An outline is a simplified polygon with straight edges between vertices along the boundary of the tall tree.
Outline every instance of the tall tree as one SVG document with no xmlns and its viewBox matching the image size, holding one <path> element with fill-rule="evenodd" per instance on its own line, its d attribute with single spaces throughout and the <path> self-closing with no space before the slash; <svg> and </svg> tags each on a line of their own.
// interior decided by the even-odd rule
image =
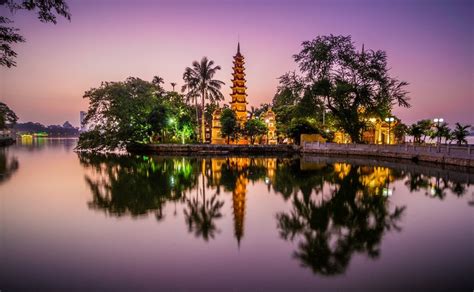
<svg viewBox="0 0 474 292">
<path fill-rule="evenodd" d="M 239 125 L 237 121 L 237 118 L 234 111 L 232 109 L 228 108 L 224 108 L 222 111 L 220 119 L 221 127 L 221 133 L 222 137 L 227 138 L 227 144 L 229 144 L 230 140 L 231 137 L 235 139 L 237 137 L 239 129 Z"/>
<path fill-rule="evenodd" d="M 469 134 L 468 128 L 472 125 L 464 125 L 464 126 L 459 123 L 455 123 L 455 128 L 452 133 L 454 140 L 456 140 L 456 141 L 458 145 L 467 144 L 467 142 L 466 138 Z"/>
<path fill-rule="evenodd" d="M 0 0 L 0 7 L 4 6 L 13 13 L 18 10 L 22 10 L 35 11 L 39 20 L 44 23 L 50 22 L 56 25 L 57 21 L 57 16 L 62 16 L 69 20 L 71 17 L 68 6 L 64 0 L 23 0 L 19 1 L 9 0 Z M 25 42 L 25 38 L 18 33 L 20 29 L 10 26 L 14 22 L 5 16 L 0 16 L 0 66 L 11 67 L 16 66 L 15 58 L 17 57 L 17 53 L 13 50 L 12 45 L 21 42 Z"/>
<path fill-rule="evenodd" d="M 195 111 L 196 125 L 197 123 L 198 127 L 196 130 L 196 133 L 198 137 L 200 136 L 199 125 L 199 116 L 198 99 L 199 95 L 198 84 L 198 79 L 194 77 L 193 70 L 190 68 L 188 66 L 183 74 L 184 85 L 182 87 L 181 92 L 186 92 L 185 97 L 187 102 L 190 103 L 194 103 Z"/>
<path fill-rule="evenodd" d="M 250 139 L 250 144 L 254 144 L 255 140 L 257 136 L 265 134 L 267 131 L 267 127 L 265 123 L 261 120 L 258 118 L 253 118 L 248 120 L 245 124 L 244 129 L 245 135 L 249 137 Z"/>
<path fill-rule="evenodd" d="M 148 142 L 149 138 L 148 134 L 151 127 L 148 122 L 149 116 L 158 100 L 156 93 L 159 88 L 152 83 L 133 77 L 129 77 L 123 82 L 102 82 L 101 86 L 97 88 L 93 88 L 85 92 L 84 97 L 89 99 L 89 108 L 86 116 L 84 122 L 90 125 L 90 131 L 81 134 L 78 144 L 78 148 L 83 149 L 109 150 L 124 147 L 133 142 Z"/>
<path fill-rule="evenodd" d="M 196 61 L 192 62 L 192 67 L 187 67 L 183 76 L 184 81 L 189 83 L 193 89 L 201 95 L 201 108 L 205 109 L 205 101 L 216 102 L 224 99 L 224 97 L 220 90 L 225 83 L 219 80 L 213 79 L 216 72 L 222 68 L 218 65 L 214 66 L 214 61 L 210 60 L 206 57 L 203 57 L 200 62 Z M 205 121 L 204 110 L 202 110 L 201 117 L 201 142 L 205 142 Z"/>
<path fill-rule="evenodd" d="M 329 109 L 336 119 L 338 124 L 351 138 L 355 142 L 361 142 L 361 132 L 365 125 L 365 118 L 370 115 L 383 117 L 387 115 L 395 104 L 405 107 L 409 107 L 406 88 L 408 82 L 400 81 L 390 76 L 387 61 L 387 56 L 385 52 L 380 50 L 365 50 L 363 46 L 361 51 L 356 50 L 350 36 L 330 36 L 318 36 L 314 40 L 303 42 L 301 51 L 293 56 L 303 76 L 294 76 L 294 78 L 283 78 L 281 83 L 285 84 L 285 80 L 288 79 L 288 86 L 291 94 L 302 91 L 301 98 L 307 97 L 309 103 L 312 97 L 322 102 L 325 108 Z"/>
<path fill-rule="evenodd" d="M 4 103 L 0 101 L 0 130 L 11 127 L 15 125 L 18 119 L 17 115 Z"/>
</svg>

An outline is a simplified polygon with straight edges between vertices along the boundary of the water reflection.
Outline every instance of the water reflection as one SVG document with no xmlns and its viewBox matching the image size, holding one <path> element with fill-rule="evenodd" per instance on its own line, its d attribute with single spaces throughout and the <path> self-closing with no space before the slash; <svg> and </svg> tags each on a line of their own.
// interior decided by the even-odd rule
<svg viewBox="0 0 474 292">
<path fill-rule="evenodd" d="M 78 155 L 81 163 L 87 170 L 85 178 L 93 197 L 88 203 L 89 208 L 117 217 L 128 216 L 135 218 L 152 214 L 159 220 L 165 220 L 164 207 L 167 203 L 179 204 L 182 208 L 186 227 L 190 233 L 206 242 L 216 238 L 220 232 L 218 222 L 222 217 L 226 193 L 232 196 L 233 233 L 239 246 L 245 235 L 245 218 L 247 206 L 247 191 L 249 183 L 263 182 L 269 192 L 282 197 L 288 203 L 288 211 L 278 211 L 275 217 L 277 230 L 282 240 L 295 243 L 294 258 L 315 273 L 325 275 L 337 275 L 345 272 L 353 256 L 358 253 L 374 259 L 380 256 L 382 239 L 388 232 L 401 232 L 407 207 L 403 205 L 395 205 L 391 199 L 396 193 L 395 185 L 398 181 L 407 186 L 410 192 L 424 190 L 429 197 L 443 199 L 451 192 L 460 197 L 465 195 L 471 180 L 471 174 L 437 168 L 428 168 L 413 164 L 384 163 L 379 161 L 321 158 L 307 159 L 235 157 L 227 158 L 216 158 L 97 155 L 82 153 Z"/>
<path fill-rule="evenodd" d="M 14 156 L 9 154 L 8 147 L 0 147 L 0 184 L 4 183 L 5 182 L 9 179 L 10 179 L 12 175 L 18 171 L 19 165 L 18 159 Z"/>
<path fill-rule="evenodd" d="M 406 206 L 396 206 L 391 211 L 388 196 L 382 196 L 384 187 L 396 177 L 389 169 L 378 167 L 357 167 L 346 164 L 337 164 L 331 165 L 324 165 L 317 171 L 318 179 L 312 180 L 313 184 L 305 183 L 300 193 L 294 193 L 292 199 L 292 209 L 289 213 L 284 212 L 277 214 L 278 228 L 283 239 L 298 242 L 296 251 L 292 255 L 299 260 L 303 266 L 311 268 L 314 273 L 326 275 L 332 275 L 344 273 L 354 253 L 363 253 L 372 258 L 378 257 L 380 253 L 380 246 L 383 234 L 393 229 L 398 230 L 402 229 L 398 226 Z M 331 187 L 325 194 L 323 185 L 326 181 Z M 291 176 L 298 177 L 299 172 L 291 172 Z"/>
</svg>

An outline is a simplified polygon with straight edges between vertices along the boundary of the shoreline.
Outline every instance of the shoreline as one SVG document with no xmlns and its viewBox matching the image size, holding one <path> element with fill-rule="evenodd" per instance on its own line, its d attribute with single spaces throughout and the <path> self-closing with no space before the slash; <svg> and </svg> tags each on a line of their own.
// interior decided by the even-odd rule
<svg viewBox="0 0 474 292">
<path fill-rule="evenodd" d="M 446 166 L 453 166 L 466 168 L 467 170 L 474 169 L 474 158 L 455 157 L 440 153 L 431 152 L 423 153 L 404 152 L 399 150 L 399 148 L 387 149 L 380 147 L 374 150 L 350 148 L 342 149 L 336 149 L 326 148 L 322 149 L 308 148 L 295 145 L 230 145 L 224 144 L 220 145 L 212 144 L 136 144 L 127 147 L 127 152 L 132 153 L 148 153 L 158 155 L 204 156 L 253 155 L 266 155 L 291 156 L 295 155 L 306 156 L 340 157 L 355 158 L 366 158 L 370 159 L 379 158 L 394 161 L 412 162 L 413 163 L 423 162 Z"/>
</svg>

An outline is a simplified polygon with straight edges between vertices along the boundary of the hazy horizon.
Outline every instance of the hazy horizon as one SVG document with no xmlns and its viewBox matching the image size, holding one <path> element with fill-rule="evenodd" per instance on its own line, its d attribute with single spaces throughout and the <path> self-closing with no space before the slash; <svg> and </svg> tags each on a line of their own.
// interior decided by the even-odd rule
<svg viewBox="0 0 474 292">
<path fill-rule="evenodd" d="M 130 75 L 150 81 L 155 74 L 165 78 L 165 88 L 171 90 L 170 82 L 178 82 L 177 89 L 181 87 L 184 68 L 191 65 L 191 61 L 207 56 L 223 68 L 215 77 L 225 82 L 223 93 L 229 103 L 232 57 L 235 53 L 238 39 L 246 61 L 246 68 L 249 106 L 270 103 L 276 91 L 279 76 L 288 71 L 298 69 L 291 56 L 300 50 L 301 42 L 321 35 L 332 34 L 351 35 L 357 47 L 386 50 L 392 75 L 408 82 L 412 107 L 408 109 L 395 108 L 392 112 L 408 124 L 420 119 L 442 117 L 451 125 L 457 122 L 474 124 L 473 105 L 474 35 L 473 31 L 474 1 L 359 1 L 355 3 L 351 1 L 203 1 L 197 3 L 189 1 L 70 1 L 71 23 L 61 18 L 57 25 L 41 23 L 33 13 L 21 11 L 12 15 L 2 6 L 1 13 L 11 18 L 27 41 L 14 47 L 18 54 L 17 68 L 1 69 L 0 100 L 8 104 L 20 118 L 20 122 L 32 121 L 47 124 L 61 124 L 68 119 L 74 126 L 79 126 L 79 112 L 87 109 L 88 101 L 82 98 L 84 92 L 93 87 L 98 87 L 102 81 L 122 81 Z"/>
</svg>

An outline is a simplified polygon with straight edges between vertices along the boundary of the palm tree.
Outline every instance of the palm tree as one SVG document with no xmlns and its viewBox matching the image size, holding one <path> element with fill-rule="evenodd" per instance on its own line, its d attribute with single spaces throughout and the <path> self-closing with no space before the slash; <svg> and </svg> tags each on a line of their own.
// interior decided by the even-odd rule
<svg viewBox="0 0 474 292">
<path fill-rule="evenodd" d="M 224 97 L 220 90 L 225 83 L 219 80 L 213 78 L 217 71 L 221 69 L 219 65 L 214 66 L 214 61 L 210 60 L 206 57 L 203 57 L 200 62 L 195 61 L 192 63 L 192 67 L 187 67 L 183 75 L 183 78 L 186 84 L 182 89 L 188 89 L 192 96 L 198 93 L 201 97 L 202 114 L 201 112 L 201 142 L 205 142 L 205 117 L 204 111 L 206 98 L 207 99 L 212 102 L 216 102 L 224 99 Z"/>
<path fill-rule="evenodd" d="M 198 124 L 198 128 L 196 131 L 196 136 L 199 142 L 199 124 L 198 101 L 199 93 L 197 87 L 198 83 L 197 79 L 193 77 L 193 73 L 191 68 L 187 67 L 183 75 L 183 79 L 185 83 L 182 87 L 181 92 L 183 92 L 183 94 L 186 90 L 187 92 L 185 96 L 186 100 L 187 103 L 194 102 L 195 107 L 196 121 L 197 126 Z"/>
<path fill-rule="evenodd" d="M 466 125 L 462 126 L 460 123 L 456 123 L 455 126 L 455 128 L 452 133 L 454 140 L 456 140 L 458 145 L 464 144 L 468 144 L 467 143 L 466 137 L 469 135 L 469 131 L 467 130 L 470 126 L 471 125 Z"/>
<path fill-rule="evenodd" d="M 174 92 L 175 90 L 175 86 L 178 84 L 174 82 L 172 82 L 170 83 L 172 87 L 172 91 Z"/>
<path fill-rule="evenodd" d="M 160 94 L 164 93 L 164 88 L 163 90 L 162 84 L 164 84 L 164 79 L 162 77 L 155 75 L 152 80 L 152 84 L 156 86 L 157 90 L 157 93 Z"/>
</svg>

